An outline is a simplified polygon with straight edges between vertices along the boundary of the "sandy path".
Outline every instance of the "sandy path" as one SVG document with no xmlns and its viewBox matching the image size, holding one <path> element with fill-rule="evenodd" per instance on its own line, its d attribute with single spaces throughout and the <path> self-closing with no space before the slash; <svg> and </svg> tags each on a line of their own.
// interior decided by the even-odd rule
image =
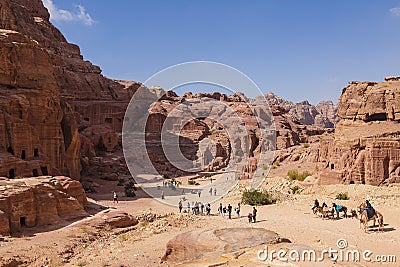
<svg viewBox="0 0 400 267">
<path fill-rule="evenodd" d="M 388 206 L 376 207 L 385 216 L 386 231 L 382 233 L 372 232 L 366 234 L 359 227 L 358 221 L 354 219 L 326 220 L 324 221 L 311 213 L 310 205 L 314 196 L 300 196 L 296 199 L 274 205 L 258 207 L 258 223 L 248 223 L 246 215 L 251 211 L 251 206 L 242 206 L 241 218 L 228 219 L 220 216 L 202 216 L 193 223 L 183 227 L 170 227 L 168 231 L 159 234 L 149 233 L 144 230 L 138 230 L 123 236 L 113 236 L 103 240 L 86 240 L 82 229 L 71 226 L 55 230 L 50 229 L 46 232 L 37 233 L 25 238 L 12 238 L 5 242 L 0 242 L 0 255 L 8 257 L 16 255 L 36 257 L 37 261 L 31 266 L 58 266 L 62 264 L 62 257 L 57 255 L 71 247 L 79 245 L 67 266 L 159 266 L 167 242 L 177 234 L 196 229 L 203 229 L 233 227 L 262 227 L 276 232 L 297 244 L 308 245 L 318 249 L 336 248 L 337 240 L 343 238 L 347 240 L 350 249 L 371 250 L 374 254 L 397 255 L 397 264 L 388 264 L 384 266 L 399 266 L 400 256 L 400 216 L 400 206 L 392 207 Z M 115 204 L 108 200 L 98 200 L 97 204 L 118 208 L 132 214 L 151 209 L 154 213 L 177 213 L 177 208 L 166 205 L 150 198 L 139 198 L 134 200 L 124 201 Z M 234 206 L 238 199 L 227 199 L 221 200 L 224 205 L 230 203 Z M 356 202 L 346 202 L 349 207 L 356 207 Z M 215 203 L 212 208 L 212 213 L 217 214 L 217 206 Z M 379 266 L 369 263 L 360 266 Z M 256 263 L 256 250 L 253 257 Z"/>
</svg>

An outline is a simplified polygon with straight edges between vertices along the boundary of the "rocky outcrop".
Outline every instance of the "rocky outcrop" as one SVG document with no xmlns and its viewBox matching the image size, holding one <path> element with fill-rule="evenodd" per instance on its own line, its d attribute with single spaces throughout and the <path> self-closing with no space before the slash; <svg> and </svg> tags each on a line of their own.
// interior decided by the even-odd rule
<svg viewBox="0 0 400 267">
<path fill-rule="evenodd" d="M 230 253 L 244 249 L 250 248 L 265 244 L 275 244 L 284 242 L 289 243 L 291 242 L 287 239 L 282 238 L 274 232 L 261 228 L 224 228 L 226 229 L 199 230 L 180 234 L 168 242 L 165 254 L 162 259 L 162 261 L 172 264 L 180 263 L 199 259 L 212 256 L 219 256 L 228 253 Z"/>
<path fill-rule="evenodd" d="M 98 213 L 94 216 L 81 221 L 75 225 L 79 227 L 84 226 L 89 226 L 97 228 L 104 228 L 108 227 L 115 228 L 124 228 L 134 226 L 138 224 L 139 222 L 135 217 L 127 213 L 120 210 L 112 210 L 108 209 Z"/>
<path fill-rule="evenodd" d="M 337 109 L 332 101 L 323 101 L 319 102 L 316 106 L 312 105 L 306 100 L 298 103 L 294 103 L 286 100 L 270 92 L 265 95 L 265 99 L 272 105 L 279 106 L 289 115 L 290 115 L 292 120 L 296 121 L 304 125 L 310 125 L 319 127 L 324 128 L 333 128 L 337 121 L 337 117 L 336 115 Z"/>
<path fill-rule="evenodd" d="M 317 126 L 307 125 L 302 124 L 298 121 L 294 119 L 292 115 L 283 107 L 277 104 L 271 105 L 271 107 L 275 124 L 276 134 L 276 150 L 282 150 L 287 149 L 291 147 L 299 145 L 302 143 L 308 143 L 312 142 L 313 136 L 320 135 L 324 133 L 329 133 L 333 131 L 333 129 L 323 128 Z"/>
<path fill-rule="evenodd" d="M 50 225 L 54 225 L 67 220 L 72 220 L 84 217 L 88 215 L 83 208 L 88 204 L 84 190 L 79 182 L 66 177 L 39 177 L 33 178 L 16 179 L 12 180 L 5 178 L 0 179 L 0 219 L 3 223 L 0 229 L 0 234 L 11 234 L 19 231 L 25 227 L 32 227 Z"/>
<path fill-rule="evenodd" d="M 320 157 L 328 166 L 321 175 L 320 183 L 358 183 L 376 185 L 380 185 L 384 183 L 400 182 L 400 81 L 391 81 L 387 82 L 351 82 L 343 91 L 338 106 L 338 114 L 340 121 L 336 126 L 333 141 L 322 143 Z"/>
<path fill-rule="evenodd" d="M 258 123 L 267 124 L 272 120 L 271 116 L 266 115 L 269 111 L 264 111 L 263 107 L 250 102 L 245 102 L 246 98 L 240 94 L 226 95 L 219 93 L 206 94 L 202 93 L 194 94 L 188 93 L 181 97 L 172 92 L 168 92 L 151 106 L 149 119 L 146 125 L 146 144 L 150 160 L 159 173 L 167 177 L 173 177 L 189 173 L 192 167 L 198 171 L 217 171 L 229 166 L 234 168 L 242 176 L 236 178 L 249 178 L 256 169 L 262 147 L 271 147 L 270 140 L 262 137 Z M 174 134 L 179 134 L 179 141 L 180 149 L 185 158 L 191 160 L 195 165 L 182 169 L 176 168 L 167 158 L 161 146 L 161 130 L 164 126 L 168 129 L 168 134 L 172 139 Z M 263 118 L 258 121 L 252 112 L 256 112 Z M 274 131 L 268 131 L 273 135 Z M 185 118 L 190 118 L 187 122 Z M 210 144 L 214 143 L 215 147 Z"/>
<path fill-rule="evenodd" d="M 83 59 L 78 46 L 68 43 L 62 34 L 49 21 L 49 14 L 41 0 L 34 0 L 27 2 L 23 0 L 0 0 L 0 7 L 0 158 L 0 175 L 12 178 L 19 176 L 58 175 L 63 174 L 76 179 L 80 178 L 82 169 L 88 170 L 88 166 L 82 166 L 82 162 L 102 157 L 108 160 L 106 153 L 112 152 L 118 148 L 125 109 L 129 100 L 140 84 L 133 82 L 116 81 L 102 77 L 100 68 Z M 91 172 L 98 175 L 97 165 L 92 163 Z"/>
</svg>

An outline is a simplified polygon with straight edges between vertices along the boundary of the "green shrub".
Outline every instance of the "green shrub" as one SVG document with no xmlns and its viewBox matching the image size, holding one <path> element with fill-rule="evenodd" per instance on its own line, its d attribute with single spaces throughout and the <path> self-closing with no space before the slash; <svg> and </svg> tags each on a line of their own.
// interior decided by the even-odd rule
<svg viewBox="0 0 400 267">
<path fill-rule="evenodd" d="M 309 148 L 310 146 L 310 144 L 306 143 L 304 143 L 303 146 L 305 148 Z"/>
<path fill-rule="evenodd" d="M 300 189 L 300 187 L 299 186 L 295 186 L 291 188 L 291 193 L 294 194 L 298 193 Z"/>
<path fill-rule="evenodd" d="M 254 190 L 247 190 L 243 192 L 242 197 L 242 203 L 254 206 L 255 205 L 266 205 L 275 203 L 276 201 L 268 192 L 256 190 L 252 189 Z"/>
<path fill-rule="evenodd" d="M 343 193 L 341 193 L 337 194 L 336 199 L 341 200 L 348 200 L 350 199 L 347 192 Z"/>
<path fill-rule="evenodd" d="M 196 181 L 192 180 L 188 180 L 188 184 L 191 185 L 195 185 L 196 183 Z"/>
<path fill-rule="evenodd" d="M 125 186 L 125 195 L 128 197 L 135 197 L 135 188 L 134 184 L 135 185 L 133 181 L 129 181 Z"/>
<path fill-rule="evenodd" d="M 307 171 L 306 171 L 302 173 L 300 173 L 296 170 L 289 170 L 287 174 L 288 177 L 292 180 L 304 181 L 306 177 L 310 176 L 311 174 Z"/>
</svg>

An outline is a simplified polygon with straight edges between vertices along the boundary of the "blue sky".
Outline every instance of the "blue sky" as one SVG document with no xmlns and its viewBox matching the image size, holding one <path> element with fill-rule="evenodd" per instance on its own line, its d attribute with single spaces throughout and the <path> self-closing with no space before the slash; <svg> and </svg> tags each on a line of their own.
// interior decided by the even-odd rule
<svg viewBox="0 0 400 267">
<path fill-rule="evenodd" d="M 400 75 L 400 0 L 356 0 L 320 1 L 270 0 L 239 1 L 233 0 L 175 1 L 88 0 L 43 0 L 47 5 L 52 4 L 52 21 L 60 29 L 70 42 L 78 44 L 85 58 L 100 66 L 106 76 L 121 79 L 144 81 L 155 73 L 169 66 L 188 61 L 205 60 L 227 64 L 245 73 L 265 92 L 271 91 L 287 99 L 295 102 L 306 99 L 315 104 L 321 100 L 332 100 L 336 102 L 347 82 L 353 80 L 370 80 L 381 81 L 387 75 Z"/>
</svg>

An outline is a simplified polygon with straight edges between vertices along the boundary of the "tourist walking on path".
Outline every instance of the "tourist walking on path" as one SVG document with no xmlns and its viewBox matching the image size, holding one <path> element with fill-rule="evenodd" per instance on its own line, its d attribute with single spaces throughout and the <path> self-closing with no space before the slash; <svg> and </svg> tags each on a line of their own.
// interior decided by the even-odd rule
<svg viewBox="0 0 400 267">
<path fill-rule="evenodd" d="M 212 195 L 213 190 L 211 186 L 209 191 L 210 195 L 211 197 Z"/>
<path fill-rule="evenodd" d="M 217 188 L 214 188 L 214 196 L 216 196 L 217 192 Z"/>
<path fill-rule="evenodd" d="M 114 190 L 113 192 L 113 203 L 118 203 L 118 196 L 116 192 Z"/>
<path fill-rule="evenodd" d="M 227 210 L 226 206 L 224 206 L 223 209 L 223 217 L 225 217 Z"/>
<path fill-rule="evenodd" d="M 232 219 L 231 216 L 232 212 L 232 208 L 231 204 L 228 204 L 228 208 L 227 206 L 228 212 L 228 218 L 231 219 Z"/>
<path fill-rule="evenodd" d="M 182 206 L 183 208 L 182 201 L 181 199 L 179 202 L 179 211 L 181 214 L 182 210 Z"/>
<path fill-rule="evenodd" d="M 221 216 L 223 213 L 223 207 L 221 202 L 218 208 L 218 212 Z"/>
<path fill-rule="evenodd" d="M 255 224 L 256 220 L 257 210 L 254 206 L 253 208 L 252 215 L 253 221 Z"/>
<path fill-rule="evenodd" d="M 235 207 L 235 211 L 236 213 L 238 218 L 240 218 L 240 204 L 239 202 L 236 208 Z"/>
<path fill-rule="evenodd" d="M 163 190 L 161 193 L 161 199 L 165 199 L 164 192 Z"/>
<path fill-rule="evenodd" d="M 187 202 L 187 213 L 190 213 L 190 204 L 191 203 Z"/>
<path fill-rule="evenodd" d="M 200 199 L 201 195 L 201 190 L 198 190 L 198 196 Z"/>
</svg>

